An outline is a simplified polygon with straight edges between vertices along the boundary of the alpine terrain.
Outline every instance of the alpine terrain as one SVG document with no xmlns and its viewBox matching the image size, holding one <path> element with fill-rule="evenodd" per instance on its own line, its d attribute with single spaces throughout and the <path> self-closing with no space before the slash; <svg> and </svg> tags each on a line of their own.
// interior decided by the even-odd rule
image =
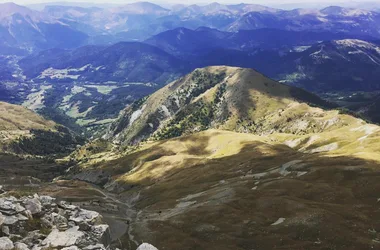
<svg viewBox="0 0 380 250">
<path fill-rule="evenodd" d="M 380 4 L 344 1 L 338 3 L 325 1 L 290 4 L 285 0 L 259 5 L 264 1 L 189 4 L 176 1 L 130 2 L 56 2 L 31 0 L 22 6 L 19 1 L 0 4 L 0 250 L 251 250 L 345 250 L 380 249 L 380 83 Z"/>
</svg>

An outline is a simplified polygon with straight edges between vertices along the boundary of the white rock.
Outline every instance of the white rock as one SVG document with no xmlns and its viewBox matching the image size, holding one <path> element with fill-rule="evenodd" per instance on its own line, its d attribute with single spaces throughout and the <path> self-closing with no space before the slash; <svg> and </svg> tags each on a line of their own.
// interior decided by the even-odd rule
<svg viewBox="0 0 380 250">
<path fill-rule="evenodd" d="M 47 245 L 53 247 L 67 247 L 75 245 L 79 239 L 81 239 L 84 235 L 84 233 L 80 231 L 78 226 L 69 229 L 63 232 L 61 232 L 57 229 L 53 229 L 52 231 L 42 243 L 43 245 Z"/>
<path fill-rule="evenodd" d="M 278 225 L 284 222 L 285 220 L 285 218 L 279 218 L 277 221 L 271 224 L 273 226 Z"/>
<path fill-rule="evenodd" d="M 14 245 L 12 241 L 7 237 L 1 237 L 0 240 L 0 249 L 3 250 L 12 250 L 14 249 Z"/>
<path fill-rule="evenodd" d="M 140 245 L 137 249 L 138 250 L 158 250 L 157 248 L 152 245 L 147 243 L 144 243 Z"/>
<path fill-rule="evenodd" d="M 106 250 L 106 249 L 103 244 L 97 244 L 95 245 L 91 245 L 83 248 L 83 250 Z"/>
<path fill-rule="evenodd" d="M 15 250 L 29 250 L 28 246 L 26 244 L 19 242 L 17 242 L 14 244 Z"/>
<path fill-rule="evenodd" d="M 42 212 L 42 205 L 38 198 L 35 197 L 31 199 L 27 199 L 23 202 L 25 203 L 25 208 L 31 212 L 31 214 L 38 214 Z"/>
<path fill-rule="evenodd" d="M 18 216 L 11 215 L 13 216 L 5 216 L 4 224 L 7 225 L 13 225 L 19 221 L 17 217 Z"/>
<path fill-rule="evenodd" d="M 80 209 L 80 210 L 75 212 L 72 216 L 68 219 L 77 223 L 85 222 L 90 223 L 95 221 L 98 219 L 100 219 L 100 215 L 98 212 L 86 210 L 84 209 Z"/>
<path fill-rule="evenodd" d="M 5 218 L 2 214 L 1 212 L 0 215 L 0 226 L 2 226 L 5 220 Z"/>
<path fill-rule="evenodd" d="M 2 226 L 1 230 L 3 234 L 4 235 L 9 236 L 10 234 L 10 230 L 8 226 Z"/>
<path fill-rule="evenodd" d="M 45 206 L 51 205 L 55 200 L 55 198 L 48 196 L 40 196 L 39 199 L 42 205 Z"/>
<path fill-rule="evenodd" d="M 109 246 L 111 243 L 111 237 L 110 230 L 108 225 L 96 225 L 91 228 L 91 233 L 94 237 L 94 239 L 97 243 L 101 243 L 106 246 Z"/>
<path fill-rule="evenodd" d="M 72 247 L 67 247 L 60 249 L 63 250 L 81 250 L 76 246 L 70 246 Z"/>
</svg>

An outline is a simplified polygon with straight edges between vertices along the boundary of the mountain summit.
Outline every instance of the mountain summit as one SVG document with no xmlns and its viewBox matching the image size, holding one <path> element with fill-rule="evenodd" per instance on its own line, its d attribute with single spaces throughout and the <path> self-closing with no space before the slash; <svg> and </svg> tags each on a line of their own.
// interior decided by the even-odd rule
<svg viewBox="0 0 380 250">
<path fill-rule="evenodd" d="M 324 113 L 319 109 L 310 107 L 307 103 L 316 106 L 329 107 L 330 104 L 323 101 L 316 96 L 300 89 L 278 83 L 251 69 L 238 68 L 221 66 L 215 66 L 195 70 L 188 75 L 166 86 L 149 97 L 138 102 L 126 109 L 118 122 L 114 124 L 108 136 L 118 142 L 124 144 L 135 143 L 148 138 L 164 139 L 184 135 L 211 128 L 215 128 L 240 132 L 248 132 L 258 134 L 268 134 L 279 132 L 301 134 L 322 131 L 325 120 L 330 116 L 329 112 Z"/>
</svg>

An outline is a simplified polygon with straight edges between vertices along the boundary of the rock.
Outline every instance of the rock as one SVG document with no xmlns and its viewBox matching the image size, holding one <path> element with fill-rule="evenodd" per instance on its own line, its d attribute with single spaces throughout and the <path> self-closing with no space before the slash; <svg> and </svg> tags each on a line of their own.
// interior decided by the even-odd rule
<svg viewBox="0 0 380 250">
<path fill-rule="evenodd" d="M 82 249 L 85 250 L 106 250 L 106 249 L 103 244 L 98 244 L 94 245 L 91 245 L 84 248 Z"/>
<path fill-rule="evenodd" d="M 28 211 L 30 211 L 32 215 L 39 214 L 42 212 L 42 205 L 38 198 L 35 197 L 31 199 L 27 199 L 24 201 L 25 207 Z"/>
<path fill-rule="evenodd" d="M 58 204 L 59 207 L 66 210 L 70 210 L 73 211 L 77 209 L 77 207 L 73 205 L 67 204 L 68 203 L 64 201 L 60 201 Z"/>
<path fill-rule="evenodd" d="M 20 213 L 26 210 L 25 208 L 18 203 L 16 204 L 15 205 L 15 211 L 18 213 Z"/>
<path fill-rule="evenodd" d="M 2 185 L 0 185 L 0 194 L 6 193 L 5 192 L 5 190 L 4 190 Z"/>
<path fill-rule="evenodd" d="M 10 197 L 12 198 L 0 198 L 0 212 L 5 215 L 12 215 L 17 214 L 16 207 L 16 206 L 13 200 L 14 197 Z"/>
<path fill-rule="evenodd" d="M 71 246 L 76 245 L 77 241 L 83 237 L 84 237 L 84 233 L 80 231 L 78 226 L 71 228 L 63 232 L 61 232 L 57 229 L 53 229 L 52 231 L 47 237 L 41 244 L 45 246 L 56 247 L 67 247 Z"/>
<path fill-rule="evenodd" d="M 105 246 L 108 247 L 111 243 L 111 236 L 110 232 L 109 227 L 108 225 L 96 225 L 98 226 L 93 226 L 91 229 L 91 234 L 96 241 L 96 243 L 101 243 Z"/>
<path fill-rule="evenodd" d="M 74 221 L 77 224 L 84 222 L 88 223 L 92 225 L 94 224 L 101 219 L 100 215 L 98 212 L 86 210 L 85 209 L 81 209 L 78 211 L 74 212 L 74 213 L 69 219 L 70 221 Z"/>
<path fill-rule="evenodd" d="M 1 211 L 5 211 L 4 213 L 0 212 L 0 236 L 7 235 L 8 237 L 0 238 L 0 250 L 44 250 L 49 249 L 72 250 L 79 250 L 83 249 L 92 250 L 110 250 L 111 239 L 109 225 L 101 224 L 102 220 L 101 215 L 96 212 L 78 208 L 78 206 L 70 205 L 64 202 L 54 203 L 55 199 L 47 196 L 41 196 L 36 195 L 17 199 L 13 197 L 4 198 L 0 198 Z M 27 232 L 31 224 L 32 228 L 39 225 L 41 228 L 31 232 Z M 33 221 L 25 222 L 35 217 L 39 219 L 37 224 Z M 13 246 L 11 239 L 17 243 Z M 46 234 L 40 233 L 41 229 Z"/>
<path fill-rule="evenodd" d="M 16 242 L 14 245 L 15 250 L 29 250 L 28 246 L 25 244 L 20 242 Z"/>
<path fill-rule="evenodd" d="M 4 235 L 9 236 L 10 234 L 10 230 L 8 226 L 3 226 L 1 230 Z"/>
<path fill-rule="evenodd" d="M 137 249 L 138 250 L 158 250 L 157 248 L 152 245 L 147 243 L 144 243 L 140 245 Z"/>
<path fill-rule="evenodd" d="M 67 247 L 60 249 L 63 250 L 81 250 L 76 246 L 70 246 L 72 247 Z"/>
<path fill-rule="evenodd" d="M 0 240 L 0 249 L 3 250 L 12 250 L 14 249 L 14 245 L 12 241 L 7 237 L 1 237 Z"/>
<path fill-rule="evenodd" d="M 29 232 L 25 238 L 20 241 L 23 243 L 24 243 L 30 247 L 35 246 L 33 245 L 38 245 L 46 236 L 40 233 L 39 230 L 35 230 L 37 231 L 33 231 Z"/>
<path fill-rule="evenodd" d="M 1 214 L 3 213 L 0 213 L 0 226 L 2 226 L 5 221 L 5 217 Z"/>
<path fill-rule="evenodd" d="M 56 199 L 49 196 L 40 196 L 39 199 L 43 207 L 44 206 L 49 206 L 53 205 L 53 204 L 55 200 Z"/>
<path fill-rule="evenodd" d="M 19 221 L 17 217 L 18 216 L 11 215 L 13 216 L 5 216 L 4 224 L 7 225 L 12 225 L 18 222 Z"/>
<path fill-rule="evenodd" d="M 83 222 L 79 224 L 79 227 L 81 231 L 87 231 L 91 230 L 91 225 L 87 224 L 89 223 Z"/>
<path fill-rule="evenodd" d="M 22 214 L 28 218 L 29 219 L 33 219 L 33 215 L 32 214 L 29 210 L 25 210 Z"/>
</svg>

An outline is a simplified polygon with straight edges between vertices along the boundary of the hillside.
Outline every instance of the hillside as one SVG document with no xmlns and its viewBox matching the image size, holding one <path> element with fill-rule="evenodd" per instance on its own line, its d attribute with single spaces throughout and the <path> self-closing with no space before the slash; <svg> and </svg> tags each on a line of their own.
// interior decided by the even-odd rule
<svg viewBox="0 0 380 250">
<path fill-rule="evenodd" d="M 264 137 L 219 130 L 209 130 L 187 136 L 141 145 L 138 150 L 123 156 L 106 152 L 88 156 L 79 166 L 78 171 L 71 178 L 88 181 L 100 185 L 117 196 L 122 204 L 127 204 L 130 216 L 129 231 L 119 239 L 123 242 L 138 241 L 142 240 L 151 242 L 160 249 L 249 249 L 253 247 L 260 249 L 274 249 L 280 245 L 284 249 L 319 249 L 323 246 L 332 249 L 364 249 L 378 246 L 378 233 L 374 231 L 368 232 L 368 228 L 376 227 L 379 216 L 377 209 L 379 186 L 378 177 L 380 166 L 379 144 L 380 128 L 351 117 L 345 117 L 352 123 L 335 129 L 325 128 L 331 132 L 312 133 L 302 136 L 290 134 L 275 134 Z"/>
<path fill-rule="evenodd" d="M 376 227 L 379 216 L 377 209 L 379 185 L 378 178 L 380 166 L 380 127 L 334 110 L 328 110 L 329 105 L 310 93 L 272 81 L 254 70 L 221 66 L 200 69 L 168 85 L 149 97 L 129 106 L 108 135 L 114 143 L 126 145 L 148 140 L 133 147 L 118 147 L 114 151 L 106 141 L 99 140 L 82 147 L 71 156 L 78 163 L 65 178 L 85 181 L 99 185 L 114 195 L 120 204 L 126 204 L 130 220 L 128 232 L 121 237 L 119 241 L 133 246 L 141 240 L 149 241 L 160 249 L 273 249 L 277 248 L 288 249 L 356 249 L 376 248 L 379 244 L 377 231 L 367 229 Z"/>
<path fill-rule="evenodd" d="M 113 140 L 124 145 L 138 142 L 149 138 L 164 139 L 191 133 L 211 128 L 215 128 L 240 132 L 246 132 L 260 134 L 269 134 L 277 132 L 304 134 L 323 130 L 326 122 L 336 116 L 336 112 L 323 112 L 319 109 L 313 108 L 301 102 L 306 102 L 314 105 L 328 107 L 330 104 L 323 101 L 317 97 L 302 90 L 281 84 L 267 78 L 254 70 L 248 69 L 216 66 L 196 70 L 188 75 L 168 85 L 147 98 L 127 107 L 117 123 L 113 125 L 108 135 Z M 340 125 L 341 121 L 331 122 L 332 127 Z"/>
<path fill-rule="evenodd" d="M 69 153 L 76 148 L 76 146 L 83 143 L 83 139 L 75 136 L 66 128 L 51 121 L 46 120 L 40 116 L 20 106 L 0 102 L 0 153 L 12 153 L 43 156 L 57 154 L 65 154 Z"/>
<path fill-rule="evenodd" d="M 153 46 L 141 43 L 133 42 L 122 42 L 111 46 L 86 46 L 72 50 L 53 49 L 41 52 L 23 59 L 18 63 L 28 78 L 33 78 L 37 81 L 43 81 L 47 80 L 54 81 L 85 81 L 106 82 L 112 81 L 121 82 L 149 82 L 164 83 L 173 79 L 186 69 L 182 61 Z"/>
<path fill-rule="evenodd" d="M 289 67 L 275 78 L 282 79 L 286 82 L 314 91 L 372 91 L 378 89 L 378 79 L 380 72 L 378 67 L 380 62 L 380 48 L 378 42 L 371 42 L 355 39 L 345 39 L 319 43 L 314 45 L 299 53 L 290 53 L 284 60 Z"/>
</svg>

